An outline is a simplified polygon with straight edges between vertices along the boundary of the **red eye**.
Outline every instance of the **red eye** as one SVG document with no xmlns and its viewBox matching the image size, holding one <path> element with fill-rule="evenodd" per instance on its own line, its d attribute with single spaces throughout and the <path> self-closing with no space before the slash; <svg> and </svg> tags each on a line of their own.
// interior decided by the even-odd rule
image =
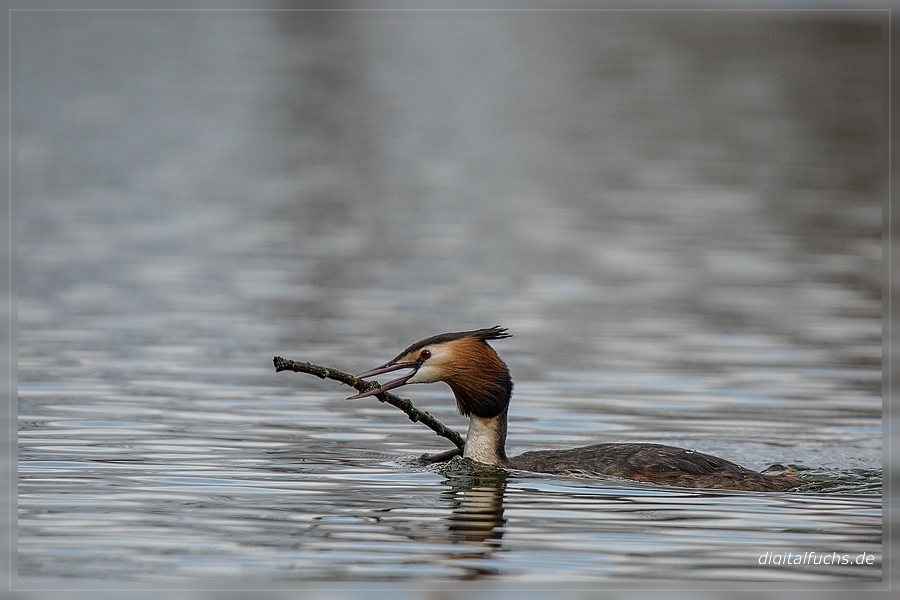
<svg viewBox="0 0 900 600">
<path fill-rule="evenodd" d="M 424 361 L 429 359 L 432 355 L 432 354 L 429 349 L 425 349 L 421 351 L 420 356 L 420 360 Z"/>
</svg>

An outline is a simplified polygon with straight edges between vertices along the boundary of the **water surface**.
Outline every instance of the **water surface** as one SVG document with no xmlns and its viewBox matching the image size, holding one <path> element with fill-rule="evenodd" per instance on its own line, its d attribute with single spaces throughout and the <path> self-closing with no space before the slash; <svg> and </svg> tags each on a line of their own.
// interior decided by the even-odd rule
<svg viewBox="0 0 900 600">
<path fill-rule="evenodd" d="M 301 587 L 316 581 L 461 581 L 529 583 L 628 581 L 880 581 L 882 576 L 882 354 L 883 32 L 878 15 L 802 19 L 762 14 L 678 13 L 329 14 L 261 13 L 15 13 L 13 24 L 14 180 L 18 215 L 18 581 L 20 586 L 55 587 L 92 581 L 156 584 L 238 581 Z M 273 373 L 274 354 L 360 373 L 428 334 L 504 324 L 515 337 L 495 343 L 516 382 L 510 417 L 509 453 L 610 441 L 651 441 L 686 446 L 756 468 L 790 465 L 811 483 L 800 491 L 770 494 L 687 490 L 627 482 L 508 473 L 461 462 L 420 466 L 415 456 L 448 449 L 447 442 L 373 399 L 347 402 L 348 388 L 296 373 Z M 464 433 L 448 388 L 438 385 L 405 388 L 417 405 Z M 848 557 L 848 564 L 785 564 L 787 555 Z"/>
</svg>

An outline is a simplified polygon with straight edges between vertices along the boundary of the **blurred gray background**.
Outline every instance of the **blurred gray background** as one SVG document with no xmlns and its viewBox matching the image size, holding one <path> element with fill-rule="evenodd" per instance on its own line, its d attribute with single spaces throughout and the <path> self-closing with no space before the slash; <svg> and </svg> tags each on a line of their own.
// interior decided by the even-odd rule
<svg viewBox="0 0 900 600">
<path fill-rule="evenodd" d="M 884 13 L 588 12 L 245 12 L 16 12 L 12 18 L 13 199 L 17 218 L 19 490 L 19 577 L 31 581 L 75 577 L 149 580 L 211 577 L 336 578 L 341 567 L 279 530 L 257 529 L 259 518 L 280 520 L 285 505 L 312 520 L 371 508 L 369 493 L 423 494 L 439 513 L 445 474 L 397 467 L 403 457 L 444 448 L 429 435 L 379 405 L 346 403 L 336 386 L 270 371 L 273 354 L 358 372 L 385 361 L 412 341 L 435 333 L 502 324 L 515 336 L 497 346 L 515 377 L 510 452 L 632 439 L 689 445 L 758 468 L 779 462 L 805 468 L 820 487 L 801 516 L 791 502 L 770 506 L 775 517 L 799 522 L 797 538 L 767 538 L 750 505 L 703 505 L 704 514 L 741 521 L 726 536 L 701 541 L 710 553 L 684 549 L 665 528 L 644 539 L 640 520 L 621 525 L 630 542 L 600 546 L 559 534 L 561 523 L 506 521 L 505 554 L 489 552 L 487 573 L 452 561 L 392 570 L 380 562 L 386 551 L 432 557 L 430 546 L 365 546 L 373 520 L 346 526 L 362 538 L 325 537 L 369 578 L 559 576 L 551 546 L 566 550 L 572 577 L 590 580 L 636 576 L 653 563 L 658 577 L 825 580 L 880 578 L 881 568 L 822 572 L 759 569 L 754 556 L 771 547 L 880 551 L 883 219 L 887 189 L 887 27 Z M 448 424 L 464 430 L 445 389 L 420 387 L 408 394 Z M 595 506 L 560 521 L 604 538 Z M 505 486 L 507 516 L 529 505 L 535 493 Z M 345 477 L 323 505 L 310 501 L 337 469 Z M 826 500 L 828 491 L 856 498 L 845 514 Z M 802 536 L 830 530 L 831 519 L 848 527 L 832 540 Z M 729 557 L 722 554 L 737 537 L 754 546 Z M 541 551 L 515 546 L 516 531 L 536 541 Z"/>
</svg>

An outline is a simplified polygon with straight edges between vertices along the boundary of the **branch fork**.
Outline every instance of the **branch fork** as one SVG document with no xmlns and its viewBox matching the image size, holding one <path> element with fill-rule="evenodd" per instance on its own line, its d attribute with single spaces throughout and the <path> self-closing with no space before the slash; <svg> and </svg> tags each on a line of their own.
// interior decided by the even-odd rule
<svg viewBox="0 0 900 600">
<path fill-rule="evenodd" d="M 412 422 L 420 422 L 430 428 L 438 435 L 447 439 L 455 445 L 456 449 L 433 455 L 422 455 L 422 460 L 426 462 L 439 462 L 447 460 L 462 453 L 465 443 L 459 433 L 454 430 L 448 428 L 427 412 L 417 409 L 410 400 L 398 397 L 387 391 L 374 396 L 381 402 L 389 404 L 404 412 Z M 273 360 L 275 371 L 280 372 L 286 370 L 314 375 L 322 379 L 334 380 L 349 386 L 362 393 L 379 386 L 377 382 L 364 380 L 343 371 L 306 362 L 299 362 L 276 356 Z"/>
</svg>

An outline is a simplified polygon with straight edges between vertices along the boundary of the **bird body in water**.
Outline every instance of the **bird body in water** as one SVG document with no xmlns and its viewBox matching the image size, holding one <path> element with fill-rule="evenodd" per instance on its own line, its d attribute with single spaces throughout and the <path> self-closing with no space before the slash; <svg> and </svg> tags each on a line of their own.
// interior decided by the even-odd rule
<svg viewBox="0 0 900 600">
<path fill-rule="evenodd" d="M 414 343 L 389 362 L 359 375 L 363 378 L 409 368 L 409 373 L 352 397 L 352 399 L 375 395 L 407 384 L 445 381 L 454 394 L 459 412 L 469 418 L 469 428 L 463 456 L 478 462 L 518 470 L 558 474 L 609 475 L 645 482 L 683 487 L 764 491 L 783 491 L 800 485 L 804 482 L 790 473 L 760 473 L 711 455 L 666 445 L 650 443 L 603 443 L 570 449 L 533 451 L 509 458 L 505 451 L 509 404 L 513 386 L 508 367 L 487 341 L 510 337 L 505 328 L 495 327 L 485 329 L 436 335 Z"/>
</svg>

